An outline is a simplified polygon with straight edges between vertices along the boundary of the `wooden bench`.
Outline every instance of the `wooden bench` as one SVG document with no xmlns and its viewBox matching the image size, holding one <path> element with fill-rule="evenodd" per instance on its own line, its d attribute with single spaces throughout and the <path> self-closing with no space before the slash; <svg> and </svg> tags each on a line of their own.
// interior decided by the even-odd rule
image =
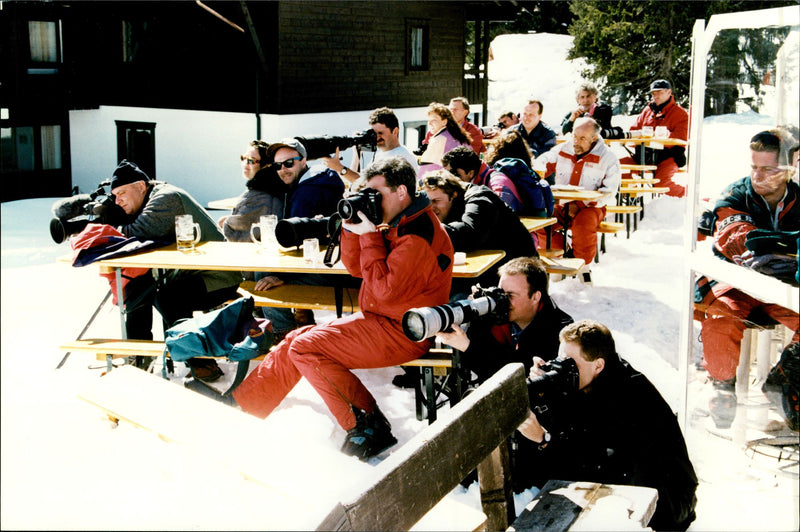
<svg viewBox="0 0 800 532">
<path fill-rule="evenodd" d="M 625 224 L 620 222 L 602 221 L 599 226 L 597 232 L 601 234 L 601 237 L 599 243 L 599 252 L 595 256 L 595 262 L 599 264 L 599 255 L 606 252 L 605 241 L 605 234 L 615 234 L 625 229 Z"/>
<path fill-rule="evenodd" d="M 620 168 L 622 172 L 638 172 L 653 171 L 657 170 L 657 166 L 655 165 L 628 164 L 620 164 Z"/>
<path fill-rule="evenodd" d="M 549 274 L 561 275 L 565 277 L 569 277 L 577 275 L 585 264 L 584 260 L 579 258 L 551 258 L 544 256 L 540 256 L 540 259 L 544 264 L 546 272 Z"/>
<path fill-rule="evenodd" d="M 284 308 L 300 308 L 304 309 L 336 311 L 338 316 L 341 312 L 337 307 L 334 287 L 328 286 L 321 286 L 286 284 L 263 291 L 255 291 L 255 281 L 245 281 L 240 284 L 238 292 L 242 297 L 253 297 L 256 306 L 260 306 Z M 359 288 L 342 288 L 342 311 L 352 313 L 359 311 L 358 296 Z"/>
<path fill-rule="evenodd" d="M 285 478 L 288 442 L 275 437 L 269 423 L 132 367 L 123 367 L 98 379 L 82 390 L 77 397 L 103 410 L 109 417 L 154 432 L 167 446 L 175 443 L 193 452 L 202 452 L 205 458 L 264 488 L 266 495 L 258 512 L 265 521 L 254 525 L 272 529 L 299 530 L 435 530 L 437 512 L 450 521 L 440 529 L 476 530 L 506 529 L 514 514 L 507 464 L 500 472 L 503 476 L 488 474 L 485 463 L 495 464 L 506 445 L 505 440 L 524 419 L 528 406 L 524 370 L 520 363 L 502 369 L 450 412 L 447 418 L 428 426 L 375 467 L 336 451 L 328 442 L 304 441 L 303 466 L 292 469 L 292 478 Z M 484 498 L 482 511 L 450 499 L 442 502 L 466 475 L 478 466 L 483 494 L 495 494 L 498 481 L 508 482 L 507 497 Z M 243 442 L 257 442 L 261 458 L 255 461 L 250 453 L 207 451 L 236 449 Z M 308 497 L 308 485 L 320 491 L 311 501 Z M 342 481 L 342 471 L 347 471 L 347 482 Z"/>
<path fill-rule="evenodd" d="M 442 389 L 435 386 L 435 376 L 447 376 L 443 385 L 448 385 L 451 391 L 450 403 L 453 407 L 460 399 L 463 389 L 460 360 L 460 354 L 449 348 L 432 348 L 427 354 L 419 358 L 400 365 L 400 366 L 417 369 L 419 376 L 419 381 L 415 387 L 415 407 L 417 419 L 421 420 L 427 418 L 429 423 L 433 423 L 437 417 L 437 411 L 441 404 L 440 400 Z M 59 346 L 62 350 L 90 352 L 95 353 L 98 360 L 106 360 L 108 373 L 114 368 L 113 359 L 125 358 L 137 356 L 150 357 L 158 357 L 164 355 L 165 345 L 164 341 L 134 340 L 93 338 L 73 341 Z M 250 362 L 245 361 L 237 365 L 237 371 L 225 395 L 229 394 L 246 377 Z M 260 356 L 251 360 L 262 360 L 265 356 Z"/>
<path fill-rule="evenodd" d="M 621 186 L 646 185 L 654 185 L 659 183 L 661 179 L 651 178 L 621 178 Z"/>
<path fill-rule="evenodd" d="M 614 214 L 615 222 L 621 222 L 624 215 L 626 233 L 626 237 L 629 238 L 631 230 L 631 217 L 633 220 L 633 230 L 637 230 L 637 220 L 639 217 L 635 216 L 643 211 L 642 205 L 608 205 L 606 209 L 607 214 Z"/>
<path fill-rule="evenodd" d="M 653 195 L 665 193 L 669 191 L 669 187 L 649 187 L 627 186 L 621 186 L 619 190 L 620 194 L 626 194 L 635 199 L 638 195 L 649 194 Z"/>
</svg>

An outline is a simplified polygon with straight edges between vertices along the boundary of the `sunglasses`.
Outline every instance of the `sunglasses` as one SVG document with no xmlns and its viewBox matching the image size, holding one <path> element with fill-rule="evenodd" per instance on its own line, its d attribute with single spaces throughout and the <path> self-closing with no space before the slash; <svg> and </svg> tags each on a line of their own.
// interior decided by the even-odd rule
<svg viewBox="0 0 800 532">
<path fill-rule="evenodd" d="M 296 161 L 302 160 L 302 157 L 298 156 L 279 162 L 275 162 L 274 165 L 279 166 L 283 165 L 283 167 L 288 169 L 293 167 Z"/>
<path fill-rule="evenodd" d="M 248 165 L 254 165 L 259 163 L 261 161 L 251 158 L 247 157 L 243 155 L 240 155 L 240 161 Z"/>
</svg>

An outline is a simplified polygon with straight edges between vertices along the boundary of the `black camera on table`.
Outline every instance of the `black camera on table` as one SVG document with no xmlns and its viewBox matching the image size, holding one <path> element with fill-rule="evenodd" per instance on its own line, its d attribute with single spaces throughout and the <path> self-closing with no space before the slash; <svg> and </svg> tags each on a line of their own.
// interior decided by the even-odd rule
<svg viewBox="0 0 800 532">
<path fill-rule="evenodd" d="M 295 217 L 283 219 L 278 221 L 275 231 L 276 239 L 281 246 L 288 248 L 302 246 L 303 240 L 316 237 L 321 245 L 327 245 L 330 241 L 333 235 L 338 235 L 338 227 L 340 223 L 340 217 L 336 214 L 326 217 L 319 216 L 314 218 L 302 217 Z"/>
<path fill-rule="evenodd" d="M 480 317 L 485 317 L 500 325 L 508 321 L 509 305 L 508 295 L 499 287 L 495 287 L 484 289 L 479 286 L 471 299 L 462 300 L 449 304 L 432 307 L 413 308 L 407 311 L 402 318 L 403 331 L 409 339 L 419 342 L 431 337 L 440 332 L 448 330 L 463 323 L 468 323 Z"/>
<path fill-rule="evenodd" d="M 377 137 L 375 132 L 370 128 L 360 133 L 357 133 L 351 136 L 330 136 L 326 135 L 307 137 L 294 137 L 306 148 L 307 154 L 307 159 L 312 160 L 333 155 L 338 147 L 340 152 L 354 146 L 360 150 L 373 152 L 377 150 Z"/>
<path fill-rule="evenodd" d="M 531 410 L 535 413 L 540 424 L 552 432 L 558 432 L 558 427 L 569 423 L 568 419 L 560 419 L 558 414 L 559 408 L 566 400 L 570 396 L 579 390 L 579 372 L 576 362 L 570 358 L 551 360 L 538 368 L 545 373 L 535 377 L 528 377 L 527 382 L 528 393 Z"/>
<path fill-rule="evenodd" d="M 105 187 L 110 185 L 110 181 L 106 180 L 99 184 L 97 189 L 89 194 L 79 194 L 56 201 L 52 207 L 54 217 L 50 222 L 50 234 L 55 243 L 62 243 L 71 235 L 79 233 L 90 223 L 122 224 L 126 217 L 124 210 L 116 204 L 114 196 L 107 192 Z"/>
<path fill-rule="evenodd" d="M 369 188 L 365 188 L 355 194 L 343 199 L 338 202 L 337 209 L 339 215 L 341 219 L 356 224 L 361 222 L 361 218 L 356 214 L 360 210 L 373 224 L 378 225 L 382 223 L 383 216 L 381 204 L 382 198 L 380 192 Z"/>
</svg>

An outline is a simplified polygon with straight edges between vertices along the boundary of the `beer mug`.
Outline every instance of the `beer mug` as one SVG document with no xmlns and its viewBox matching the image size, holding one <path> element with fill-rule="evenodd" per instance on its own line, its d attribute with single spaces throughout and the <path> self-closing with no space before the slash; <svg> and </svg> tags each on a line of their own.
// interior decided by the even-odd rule
<svg viewBox="0 0 800 532">
<path fill-rule="evenodd" d="M 192 251 L 201 238 L 201 229 L 199 224 L 193 221 L 192 215 L 188 214 L 175 216 L 175 231 L 178 251 Z"/>
<path fill-rule="evenodd" d="M 665 126 L 657 126 L 654 133 L 655 137 L 655 138 L 659 138 L 663 139 L 665 138 L 669 138 L 669 131 L 667 127 Z"/>
<path fill-rule="evenodd" d="M 263 248 L 277 248 L 277 242 L 275 234 L 275 230 L 278 222 L 277 215 L 272 214 L 268 215 L 260 216 L 259 220 L 260 221 L 251 225 L 250 235 L 253 242 L 259 244 Z M 259 228 L 260 239 L 256 237 L 255 232 L 256 228 Z"/>
<path fill-rule="evenodd" d="M 648 138 L 653 137 L 654 131 L 653 127 L 651 126 L 642 126 L 641 130 L 642 136 L 642 137 L 646 137 Z"/>
<path fill-rule="evenodd" d="M 317 238 L 309 238 L 303 240 L 303 257 L 306 264 L 315 265 L 319 258 L 319 242 Z"/>
</svg>

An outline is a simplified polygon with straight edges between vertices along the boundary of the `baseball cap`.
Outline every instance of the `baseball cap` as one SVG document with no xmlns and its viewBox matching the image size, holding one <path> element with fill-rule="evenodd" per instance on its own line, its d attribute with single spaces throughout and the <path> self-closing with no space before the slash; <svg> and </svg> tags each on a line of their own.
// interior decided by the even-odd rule
<svg viewBox="0 0 800 532">
<path fill-rule="evenodd" d="M 659 79 L 652 82 L 650 86 L 650 93 L 656 90 L 667 89 L 671 89 L 671 84 L 667 80 L 663 79 Z"/>
<path fill-rule="evenodd" d="M 307 158 L 307 153 L 306 149 L 300 141 L 295 138 L 284 138 L 280 142 L 270 145 L 267 151 L 267 158 L 268 162 L 273 163 L 274 161 L 274 156 L 277 151 L 282 148 L 289 148 L 297 151 L 300 156 L 305 159 Z"/>
</svg>

